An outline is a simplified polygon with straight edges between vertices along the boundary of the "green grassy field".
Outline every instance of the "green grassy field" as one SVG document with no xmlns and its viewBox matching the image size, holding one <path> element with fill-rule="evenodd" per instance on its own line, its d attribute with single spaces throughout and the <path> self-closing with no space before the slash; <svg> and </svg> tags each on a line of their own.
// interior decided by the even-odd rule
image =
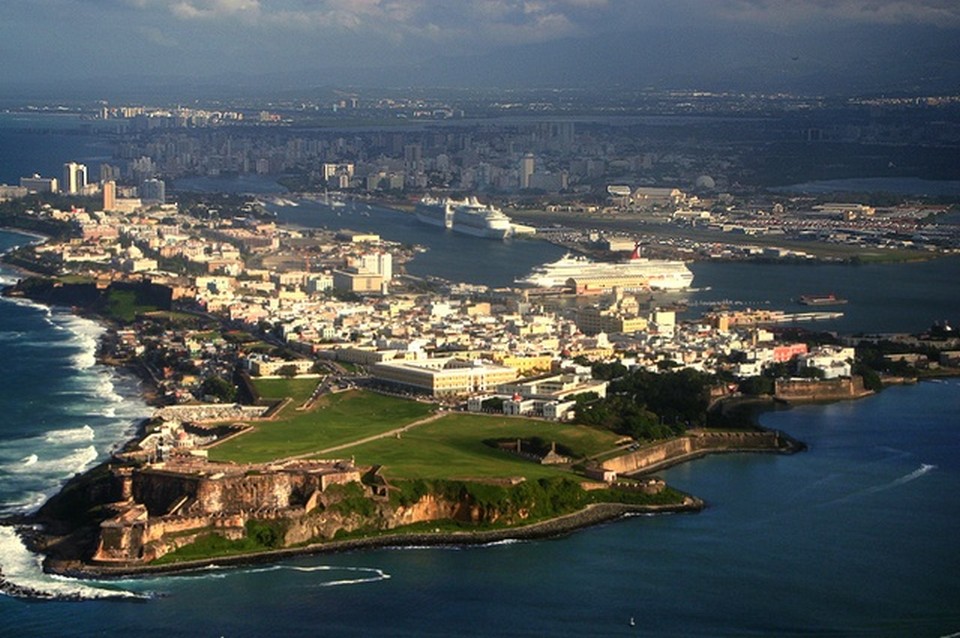
<svg viewBox="0 0 960 638">
<path fill-rule="evenodd" d="M 581 455 L 590 455 L 612 448 L 619 435 L 586 427 L 523 419 L 477 415 L 452 414 L 403 433 L 402 438 L 389 437 L 344 449 L 341 454 L 354 456 L 358 465 L 383 464 L 385 476 L 392 478 L 427 478 L 462 479 L 523 476 L 529 479 L 557 476 L 564 471 L 550 466 L 543 466 L 495 449 L 482 443 L 484 439 L 538 437 L 565 445 Z"/>
<path fill-rule="evenodd" d="M 432 405 L 359 391 L 323 396 L 312 409 L 304 411 L 295 409 L 302 403 L 295 400 L 285 407 L 274 421 L 257 423 L 252 431 L 236 437 L 210 449 L 210 459 L 217 461 L 250 462 L 264 462 L 313 452 L 391 430 L 428 416 L 434 410 Z M 287 390 L 277 396 L 299 395 L 306 390 L 294 383 L 301 380 L 268 380 L 262 390 L 266 396 L 286 385 Z"/>
<path fill-rule="evenodd" d="M 265 379 L 255 378 L 252 383 L 262 399 L 281 399 L 288 396 L 292 401 L 293 406 L 300 406 L 310 397 L 320 381 L 320 378 L 293 378 Z M 285 409 L 290 410 L 290 405 Z"/>
</svg>

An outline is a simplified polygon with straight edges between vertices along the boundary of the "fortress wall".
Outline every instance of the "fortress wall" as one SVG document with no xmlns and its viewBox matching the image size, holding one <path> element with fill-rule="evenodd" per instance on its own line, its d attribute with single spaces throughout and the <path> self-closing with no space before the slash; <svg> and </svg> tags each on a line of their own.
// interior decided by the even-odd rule
<svg viewBox="0 0 960 638">
<path fill-rule="evenodd" d="M 854 375 L 853 377 L 824 380 L 808 379 L 780 379 L 776 381 L 775 390 L 775 397 L 782 400 L 795 402 L 808 401 L 830 401 L 857 398 L 870 393 L 864 388 L 862 376 Z"/>
<path fill-rule="evenodd" d="M 199 508 L 203 511 L 212 513 L 230 511 L 266 509 L 285 509 L 300 503 L 295 503 L 294 491 L 300 488 L 303 481 L 296 476 L 284 473 L 270 473 L 268 474 L 252 474 L 239 477 L 228 477 L 216 479 L 206 479 L 202 481 L 197 495 Z"/>
<path fill-rule="evenodd" d="M 692 445 L 689 437 L 680 437 L 666 441 L 645 446 L 635 451 L 604 461 L 603 466 L 620 474 L 636 472 L 650 466 L 672 458 L 692 452 Z"/>
<path fill-rule="evenodd" d="M 174 505 L 184 497 L 193 498 L 197 497 L 201 477 L 185 474 L 170 473 L 159 470 L 146 469 L 134 473 L 132 481 L 132 492 L 134 500 L 146 506 L 150 516 L 162 516 L 167 514 Z"/>
<path fill-rule="evenodd" d="M 645 446 L 637 450 L 605 461 L 603 467 L 621 474 L 631 474 L 691 455 L 702 453 L 730 451 L 780 451 L 782 442 L 778 433 L 773 431 L 727 431 L 719 432 L 693 431 L 685 436 Z"/>
<path fill-rule="evenodd" d="M 691 435 L 692 451 L 706 450 L 753 449 L 769 450 L 778 448 L 779 440 L 778 434 L 773 431 L 731 431 L 729 432 L 704 432 Z"/>
</svg>

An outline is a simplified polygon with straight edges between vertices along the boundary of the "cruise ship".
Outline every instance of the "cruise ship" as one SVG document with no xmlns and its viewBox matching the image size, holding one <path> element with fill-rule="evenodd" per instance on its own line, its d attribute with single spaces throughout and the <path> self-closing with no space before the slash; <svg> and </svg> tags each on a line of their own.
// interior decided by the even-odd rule
<svg viewBox="0 0 960 638">
<path fill-rule="evenodd" d="M 517 285 L 545 288 L 575 286 L 576 292 L 584 294 L 597 293 L 617 287 L 627 290 L 677 290 L 689 288 L 693 280 L 693 274 L 682 261 L 648 259 L 640 256 L 640 247 L 637 243 L 629 260 L 621 263 L 597 262 L 582 256 L 565 255 L 559 260 L 534 268 L 530 274 L 516 281 Z"/>
<path fill-rule="evenodd" d="M 512 234 L 512 226 L 510 218 L 499 209 L 489 205 L 480 204 L 474 196 L 456 204 L 454 211 L 452 229 L 457 232 L 485 238 L 504 239 Z"/>
<path fill-rule="evenodd" d="M 453 224 L 454 207 L 455 201 L 448 198 L 439 199 L 430 197 L 424 197 L 417 204 L 415 211 L 418 220 L 425 223 L 449 229 Z"/>
<path fill-rule="evenodd" d="M 416 217 L 422 222 L 478 237 L 497 239 L 503 239 L 513 234 L 513 226 L 510 218 L 499 209 L 489 205 L 482 204 L 474 197 L 457 200 L 449 198 L 439 199 L 425 196 L 416 206 Z"/>
</svg>

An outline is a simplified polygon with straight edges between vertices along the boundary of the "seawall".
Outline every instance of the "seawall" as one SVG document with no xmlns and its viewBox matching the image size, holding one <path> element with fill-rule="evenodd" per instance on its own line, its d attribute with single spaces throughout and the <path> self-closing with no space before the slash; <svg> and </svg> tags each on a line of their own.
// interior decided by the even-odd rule
<svg viewBox="0 0 960 638">
<path fill-rule="evenodd" d="M 716 431 L 692 430 L 683 436 L 665 441 L 650 444 L 628 453 L 603 461 L 603 467 L 624 475 L 642 475 L 709 454 L 720 453 L 760 452 L 767 453 L 792 453 L 803 450 L 805 446 L 779 431 L 769 430 L 747 431 Z"/>
</svg>

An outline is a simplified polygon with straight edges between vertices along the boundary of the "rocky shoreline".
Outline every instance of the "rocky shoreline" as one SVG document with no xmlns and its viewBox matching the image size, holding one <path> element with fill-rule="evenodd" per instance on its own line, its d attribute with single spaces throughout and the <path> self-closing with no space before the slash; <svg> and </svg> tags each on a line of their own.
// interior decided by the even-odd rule
<svg viewBox="0 0 960 638">
<path fill-rule="evenodd" d="M 528 541 L 561 537 L 573 532 L 633 515 L 655 515 L 675 513 L 693 513 L 701 511 L 706 505 L 702 500 L 692 496 L 686 496 L 683 503 L 672 505 L 640 505 L 613 503 L 592 504 L 576 512 L 523 526 L 492 530 L 431 533 L 427 532 L 387 534 L 320 543 L 299 547 L 159 565 L 126 566 L 122 567 L 69 564 L 49 564 L 45 567 L 51 572 L 62 576 L 78 578 L 107 578 L 179 573 L 217 566 L 226 567 L 268 563 L 295 557 L 373 549 L 399 547 L 479 546 L 506 541 Z"/>
</svg>

